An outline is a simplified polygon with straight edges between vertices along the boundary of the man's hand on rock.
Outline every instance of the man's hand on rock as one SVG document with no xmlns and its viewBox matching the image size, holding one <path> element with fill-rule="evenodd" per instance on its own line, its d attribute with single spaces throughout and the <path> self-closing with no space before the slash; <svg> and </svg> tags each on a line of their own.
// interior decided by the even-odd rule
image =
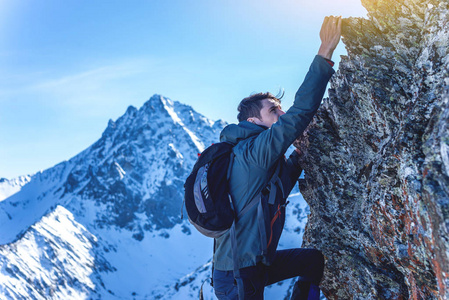
<svg viewBox="0 0 449 300">
<path fill-rule="evenodd" d="M 293 146 L 295 147 L 295 151 L 301 156 L 302 156 L 302 153 L 300 149 L 301 147 L 301 139 L 299 138 L 297 139 L 293 142 Z"/>
<path fill-rule="evenodd" d="M 325 18 L 322 25 L 320 33 L 321 45 L 317 54 L 327 59 L 331 60 L 332 55 L 340 40 L 341 32 L 341 17 L 330 16 Z"/>
</svg>

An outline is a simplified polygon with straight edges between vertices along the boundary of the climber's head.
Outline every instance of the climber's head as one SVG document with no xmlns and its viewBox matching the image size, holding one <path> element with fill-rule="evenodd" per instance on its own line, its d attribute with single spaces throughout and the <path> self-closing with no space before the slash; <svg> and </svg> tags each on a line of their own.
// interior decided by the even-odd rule
<svg viewBox="0 0 449 300">
<path fill-rule="evenodd" d="M 266 93 L 257 93 L 243 99 L 240 103 L 238 107 L 239 113 L 237 117 L 239 122 L 246 120 L 247 121 L 259 125 L 265 126 L 269 128 L 278 121 L 279 117 L 285 113 L 281 108 L 281 99 L 283 95 L 279 96 L 275 96 L 268 92 Z"/>
</svg>

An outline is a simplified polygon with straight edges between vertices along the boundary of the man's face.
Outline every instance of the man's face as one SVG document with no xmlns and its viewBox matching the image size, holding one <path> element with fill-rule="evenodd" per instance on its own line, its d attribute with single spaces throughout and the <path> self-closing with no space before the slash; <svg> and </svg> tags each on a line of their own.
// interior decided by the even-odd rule
<svg viewBox="0 0 449 300">
<path fill-rule="evenodd" d="M 281 108 L 281 107 L 278 103 L 271 99 L 265 99 L 261 101 L 262 105 L 262 108 L 260 112 L 260 119 L 256 117 L 254 117 L 248 118 L 248 121 L 258 125 L 262 125 L 271 128 L 272 125 L 278 121 L 279 117 L 285 113 Z"/>
</svg>

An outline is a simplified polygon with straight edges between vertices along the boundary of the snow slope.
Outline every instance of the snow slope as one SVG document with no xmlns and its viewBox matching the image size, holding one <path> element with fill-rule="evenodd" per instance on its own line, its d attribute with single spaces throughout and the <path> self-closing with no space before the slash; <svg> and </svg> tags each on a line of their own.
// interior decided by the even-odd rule
<svg viewBox="0 0 449 300">
<path fill-rule="evenodd" d="M 0 201 L 1 201 L 16 193 L 26 184 L 30 181 L 31 177 L 31 176 L 27 175 L 25 176 L 20 176 L 17 178 L 12 179 L 0 178 Z"/>
</svg>

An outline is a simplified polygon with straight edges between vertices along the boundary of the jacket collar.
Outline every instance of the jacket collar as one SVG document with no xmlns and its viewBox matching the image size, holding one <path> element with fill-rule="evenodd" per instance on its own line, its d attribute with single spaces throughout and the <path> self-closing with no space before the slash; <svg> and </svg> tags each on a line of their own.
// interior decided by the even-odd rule
<svg viewBox="0 0 449 300">
<path fill-rule="evenodd" d="M 226 142 L 230 143 L 234 145 L 241 141 L 246 139 L 252 136 L 259 134 L 268 128 L 264 126 L 257 125 L 247 121 L 243 121 L 238 124 L 231 124 L 225 127 L 222 131 L 220 135 L 220 142 Z"/>
</svg>

